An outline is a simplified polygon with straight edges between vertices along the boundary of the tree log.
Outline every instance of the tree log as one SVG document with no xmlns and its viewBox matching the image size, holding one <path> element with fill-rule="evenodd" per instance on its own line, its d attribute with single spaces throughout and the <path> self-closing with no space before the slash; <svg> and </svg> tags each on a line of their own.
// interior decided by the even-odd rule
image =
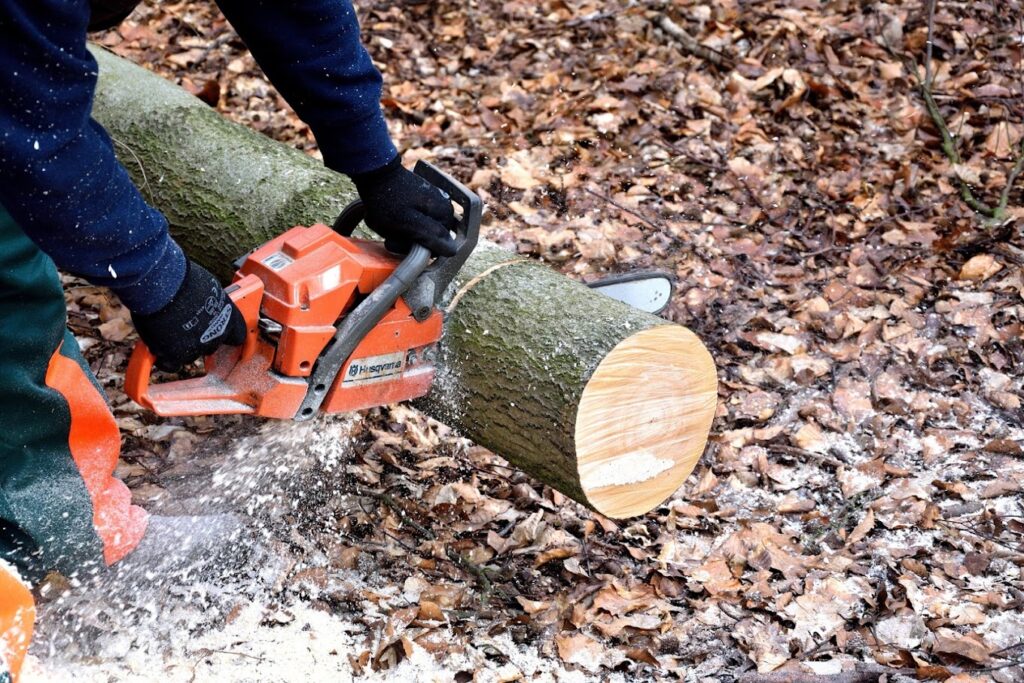
<svg viewBox="0 0 1024 683">
<path fill-rule="evenodd" d="M 609 517 L 621 518 L 648 512 L 670 496 L 688 476 L 703 451 L 716 407 L 717 383 L 714 362 L 697 337 L 687 329 L 606 298 L 544 266 L 483 242 L 446 293 L 446 319 L 437 379 L 430 395 L 416 406 L 559 491 Z M 356 194 L 348 180 L 306 155 L 222 118 L 214 110 L 169 82 L 96 47 L 101 72 L 93 115 L 110 132 L 119 156 L 148 201 L 165 213 L 175 237 L 191 257 L 226 280 L 231 275 L 233 259 L 291 226 L 331 221 Z"/>
</svg>

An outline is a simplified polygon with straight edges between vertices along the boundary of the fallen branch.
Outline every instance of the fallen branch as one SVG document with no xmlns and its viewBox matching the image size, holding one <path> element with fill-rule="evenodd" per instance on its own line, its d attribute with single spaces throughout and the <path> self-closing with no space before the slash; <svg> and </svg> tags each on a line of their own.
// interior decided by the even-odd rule
<svg viewBox="0 0 1024 683">
<path fill-rule="evenodd" d="M 661 226 L 637 211 L 634 210 L 619 203 L 610 197 L 585 187 L 584 191 L 608 203 L 623 212 L 640 220 L 653 229 L 661 231 L 664 229 Z"/>
<path fill-rule="evenodd" d="M 906 59 L 908 71 L 915 82 L 931 119 L 941 135 L 941 150 L 954 167 L 962 164 L 962 158 L 946 121 L 934 97 L 933 88 L 934 73 L 932 65 L 933 39 L 937 0 L 929 0 L 927 8 L 927 30 L 924 79 L 920 77 L 915 63 Z M 958 173 L 953 172 L 962 198 L 965 204 L 976 212 L 996 222 L 1004 220 L 1009 201 L 1009 196 L 1016 181 L 1024 170 L 1024 141 L 1022 139 L 1015 163 L 1008 176 L 996 206 L 992 207 L 975 197 L 968 184 Z M 885 45 L 892 52 L 891 46 Z"/>
<path fill-rule="evenodd" d="M 449 547 L 445 546 L 445 555 L 450 562 L 475 577 L 480 588 L 480 603 L 485 604 L 493 593 L 498 593 L 502 598 L 509 599 L 508 594 L 503 590 L 496 590 L 483 567 L 473 564 L 470 560 Z M 417 536 L 423 540 L 436 540 L 437 538 L 433 531 L 413 520 L 400 503 L 393 497 L 385 493 L 374 491 L 362 486 L 356 486 L 354 490 L 357 495 L 374 498 L 396 513 L 404 523 L 409 525 L 414 531 Z M 397 541 L 411 552 L 418 552 L 410 547 L 384 530 L 385 534 Z"/>
<path fill-rule="evenodd" d="M 918 89 L 924 101 L 929 115 L 940 134 L 942 151 L 949 161 L 956 166 L 962 165 L 962 161 L 954 139 L 949 131 L 948 126 L 933 96 L 930 85 L 926 81 L 918 78 L 915 71 L 911 71 L 918 84 Z M 974 211 L 990 218 L 996 218 L 996 210 L 976 198 L 965 180 L 955 173 L 954 174 L 962 200 Z"/>
<path fill-rule="evenodd" d="M 657 25 L 670 36 L 677 41 L 683 50 L 719 67 L 733 68 L 733 60 L 727 55 L 700 43 L 684 29 L 666 15 L 659 15 Z"/>
<path fill-rule="evenodd" d="M 1017 179 L 1024 171 L 1024 138 L 1019 143 L 1018 157 L 1014 166 L 1007 177 L 1006 184 L 1003 189 L 996 210 L 996 215 L 1000 216 L 1004 213 L 1008 206 L 1009 200 L 1009 196 Z"/>
<path fill-rule="evenodd" d="M 767 673 L 759 673 L 753 672 L 742 675 L 737 679 L 737 683 L 878 683 L 880 676 L 899 674 L 909 675 L 915 673 L 915 669 L 898 669 L 867 663 L 858 663 L 853 670 L 830 674 L 820 674 L 804 671 L 778 671 Z"/>
<path fill-rule="evenodd" d="M 511 597 L 506 591 L 499 589 L 496 591 L 491 580 L 487 575 L 485 569 L 473 563 L 465 557 L 447 546 L 445 549 L 447 559 L 457 566 L 474 576 L 477 580 L 480 590 L 479 600 L 481 604 L 486 604 L 489 600 L 491 594 L 497 592 L 504 599 L 510 599 Z"/>
<path fill-rule="evenodd" d="M 374 491 L 365 487 L 358 486 L 354 489 L 357 495 L 376 499 L 395 512 L 403 522 L 407 524 L 425 539 L 430 540 L 436 540 L 435 534 L 429 529 L 420 524 L 411 518 L 398 501 L 388 494 Z"/>
</svg>

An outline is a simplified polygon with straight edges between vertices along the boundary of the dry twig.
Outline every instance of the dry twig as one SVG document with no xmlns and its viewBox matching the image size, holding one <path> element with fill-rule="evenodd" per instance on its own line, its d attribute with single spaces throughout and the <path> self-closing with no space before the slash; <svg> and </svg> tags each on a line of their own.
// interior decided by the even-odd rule
<svg viewBox="0 0 1024 683">
<path fill-rule="evenodd" d="M 855 669 L 834 674 L 817 674 L 809 672 L 793 671 L 777 671 L 764 674 L 753 672 L 742 675 L 737 679 L 737 683 L 876 683 L 880 676 L 896 674 L 914 674 L 914 669 L 896 669 L 868 663 L 859 663 Z"/>
<path fill-rule="evenodd" d="M 928 15 L 925 63 L 925 75 L 922 80 L 914 63 L 908 63 L 908 71 L 916 83 L 930 117 L 940 134 L 942 151 L 949 161 L 956 166 L 962 165 L 962 158 L 946 121 L 934 97 L 933 88 L 934 74 L 932 64 L 932 56 L 934 40 L 934 28 L 937 0 L 929 0 L 927 8 Z M 1022 141 L 1013 168 L 1009 174 L 996 206 L 990 206 L 976 197 L 967 182 L 958 174 L 954 174 L 960 191 L 961 198 L 972 210 L 994 221 L 1000 221 L 1004 218 L 1009 201 L 1009 196 L 1016 180 L 1024 170 L 1024 141 Z"/>
<path fill-rule="evenodd" d="M 703 45 L 666 15 L 659 15 L 657 25 L 670 36 L 675 39 L 684 50 L 714 65 L 731 69 L 733 65 L 732 58 L 718 51 Z"/>
<path fill-rule="evenodd" d="M 435 540 L 436 536 L 431 530 L 423 526 L 411 518 L 399 503 L 391 496 L 385 493 L 377 492 L 362 486 L 358 486 L 354 489 L 357 495 L 374 498 L 378 500 L 396 513 L 403 522 L 407 524 L 423 537 L 429 540 Z"/>
<path fill-rule="evenodd" d="M 635 210 L 625 206 L 608 196 L 590 189 L 584 186 L 584 191 L 610 204 L 620 210 L 640 220 L 653 229 L 660 231 L 665 230 L 662 226 Z"/>
</svg>

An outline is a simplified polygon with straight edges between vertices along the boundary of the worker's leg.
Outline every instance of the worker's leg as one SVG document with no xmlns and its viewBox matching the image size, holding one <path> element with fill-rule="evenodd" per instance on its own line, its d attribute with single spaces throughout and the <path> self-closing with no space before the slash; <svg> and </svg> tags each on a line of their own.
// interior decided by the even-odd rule
<svg viewBox="0 0 1024 683">
<path fill-rule="evenodd" d="M 137 545 L 146 527 L 146 512 L 130 504 L 130 493 L 122 482 L 112 477 L 121 444 L 118 429 L 102 394 L 81 355 L 74 337 L 65 329 L 66 313 L 59 279 L 53 263 L 25 235 L 0 206 L 0 558 L 13 563 L 32 578 L 47 570 L 56 569 L 67 575 L 117 561 Z"/>
<path fill-rule="evenodd" d="M 0 560 L 0 683 L 16 681 L 32 635 L 35 616 L 35 610 L 31 593 L 27 584 L 21 580 L 16 569 L 11 565 Z"/>
</svg>

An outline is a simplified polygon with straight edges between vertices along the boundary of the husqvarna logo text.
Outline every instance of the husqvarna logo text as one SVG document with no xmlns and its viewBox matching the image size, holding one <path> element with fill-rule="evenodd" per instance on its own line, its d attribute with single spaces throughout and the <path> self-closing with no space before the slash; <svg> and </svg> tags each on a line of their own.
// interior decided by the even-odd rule
<svg viewBox="0 0 1024 683">
<path fill-rule="evenodd" d="M 382 381 L 402 375 L 405 364 L 405 353 L 400 352 L 358 359 L 351 361 L 345 374 L 344 385 L 350 385 Z"/>
</svg>

